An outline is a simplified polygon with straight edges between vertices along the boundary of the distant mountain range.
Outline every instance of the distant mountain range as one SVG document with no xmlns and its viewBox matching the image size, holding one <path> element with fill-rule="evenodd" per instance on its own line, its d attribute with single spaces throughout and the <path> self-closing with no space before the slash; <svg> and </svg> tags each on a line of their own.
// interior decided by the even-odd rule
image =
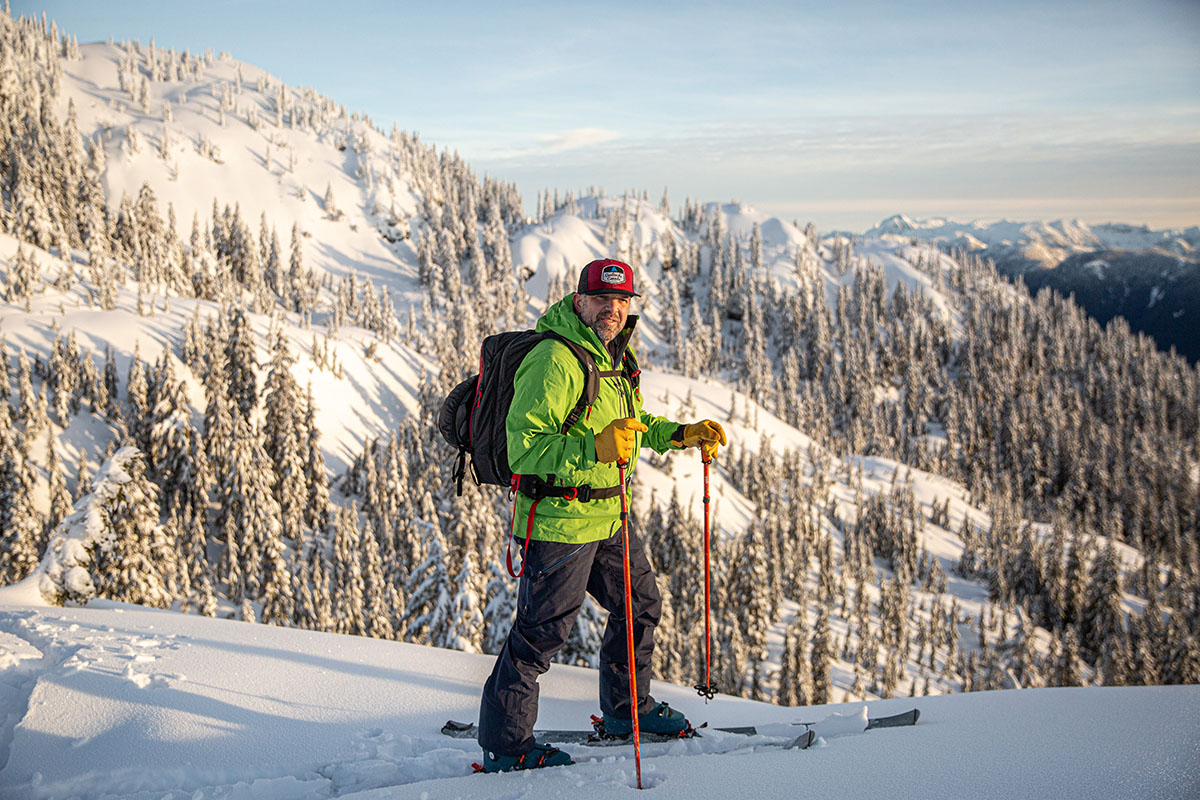
<svg viewBox="0 0 1200 800">
<path fill-rule="evenodd" d="M 1007 221 L 958 223 L 939 218 L 918 220 L 895 214 L 864 233 L 864 239 L 900 237 L 934 243 L 948 250 L 957 249 L 973 252 L 992 260 L 1000 272 L 1012 278 L 1020 277 L 1033 293 L 1046 286 L 1073 297 L 1101 325 L 1120 315 L 1132 329 L 1152 337 L 1162 350 L 1174 349 L 1193 363 L 1200 361 L 1200 225 L 1179 229 L 1152 230 L 1148 227 L 1114 223 L 1088 225 L 1080 221 L 1024 222 Z"/>
</svg>

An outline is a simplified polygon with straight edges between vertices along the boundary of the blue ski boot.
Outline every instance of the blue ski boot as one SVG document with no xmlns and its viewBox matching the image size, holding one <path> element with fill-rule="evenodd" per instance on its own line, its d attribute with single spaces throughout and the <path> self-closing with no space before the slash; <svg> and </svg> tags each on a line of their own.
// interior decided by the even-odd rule
<svg viewBox="0 0 1200 800">
<path fill-rule="evenodd" d="M 688 721 L 681 712 L 671 709 L 666 702 L 659 702 L 649 711 L 638 715 L 639 730 L 644 733 L 651 733 L 669 736 L 675 734 L 682 734 L 690 728 Z M 614 736 L 626 736 L 632 733 L 632 720 L 616 718 L 606 714 L 603 721 L 606 734 Z"/>
<path fill-rule="evenodd" d="M 524 754 L 511 756 L 501 755 L 488 751 L 484 751 L 483 765 L 475 764 L 476 772 L 494 773 L 525 770 L 574 764 L 574 762 L 567 753 L 548 744 L 535 743 L 531 749 Z"/>
</svg>

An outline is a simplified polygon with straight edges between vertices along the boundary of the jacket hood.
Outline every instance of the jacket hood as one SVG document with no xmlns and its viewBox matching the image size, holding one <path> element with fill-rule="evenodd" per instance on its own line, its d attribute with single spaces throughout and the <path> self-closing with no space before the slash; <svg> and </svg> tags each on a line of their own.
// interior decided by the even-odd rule
<svg viewBox="0 0 1200 800">
<path fill-rule="evenodd" d="M 584 324 L 573 308 L 573 294 L 569 294 L 564 298 L 552 305 L 538 321 L 535 330 L 540 331 L 552 331 L 588 349 L 597 360 L 598 368 L 602 363 L 601 359 L 608 359 L 610 369 L 620 362 L 639 318 L 637 314 L 629 314 L 625 326 L 606 348 L 593 330 Z"/>
</svg>

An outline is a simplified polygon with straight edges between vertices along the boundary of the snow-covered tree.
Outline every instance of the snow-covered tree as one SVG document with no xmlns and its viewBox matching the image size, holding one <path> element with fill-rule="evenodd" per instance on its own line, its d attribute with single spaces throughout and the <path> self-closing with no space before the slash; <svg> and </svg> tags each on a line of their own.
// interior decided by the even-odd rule
<svg viewBox="0 0 1200 800">
<path fill-rule="evenodd" d="M 452 580 L 455 594 L 451 601 L 450 610 L 447 627 L 438 646 L 466 652 L 477 653 L 481 651 L 484 623 L 482 612 L 482 580 L 475 570 L 473 554 L 469 550 L 464 553 L 459 571 Z"/>
<path fill-rule="evenodd" d="M 291 372 L 292 360 L 283 331 L 276 331 L 269 371 L 264 393 L 264 447 L 274 466 L 275 483 L 273 492 L 282 514 L 281 520 L 284 537 L 290 540 L 299 540 L 304 527 L 304 519 L 308 506 L 306 474 L 307 449 L 302 426 L 304 419 L 299 388 Z"/>
<path fill-rule="evenodd" d="M 80 499 L 72 512 L 55 530 L 37 574 L 39 590 L 48 601 L 58 604 L 68 601 L 83 604 L 95 596 L 157 607 L 166 607 L 172 601 L 176 571 L 175 544 L 158 520 L 157 488 L 146 478 L 144 457 L 135 447 L 122 447 L 97 472 L 92 493 Z"/>
<path fill-rule="evenodd" d="M 15 582 L 24 578 L 36 567 L 40 553 L 39 544 L 43 533 L 42 526 L 33 506 L 34 475 L 30 464 L 18 442 L 20 431 L 10 430 L 6 436 L 0 437 L 0 445 L 4 445 L 0 457 L 0 584 Z M 0 414 L 7 418 L 8 404 L 3 402 Z"/>
</svg>

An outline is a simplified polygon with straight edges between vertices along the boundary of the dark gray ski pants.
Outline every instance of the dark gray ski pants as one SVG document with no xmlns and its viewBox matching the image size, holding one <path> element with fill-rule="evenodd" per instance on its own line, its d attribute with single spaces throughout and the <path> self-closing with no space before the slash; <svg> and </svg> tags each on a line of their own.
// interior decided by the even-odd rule
<svg viewBox="0 0 1200 800">
<path fill-rule="evenodd" d="M 625 617 L 622 538 L 619 527 L 609 539 L 581 544 L 531 541 L 519 586 L 516 618 L 482 693 L 478 739 L 483 749 L 507 756 L 524 753 L 534 744 L 533 729 L 538 713 L 538 677 L 549 668 L 551 660 L 566 642 L 588 592 L 610 613 L 600 649 L 599 701 L 602 713 L 619 718 L 631 718 Z M 649 711 L 650 667 L 654 644 L 654 630 L 661 616 L 662 603 L 645 550 L 631 526 L 629 533 L 635 657 L 640 710 Z M 512 547 L 525 544 L 517 539 Z"/>
</svg>

